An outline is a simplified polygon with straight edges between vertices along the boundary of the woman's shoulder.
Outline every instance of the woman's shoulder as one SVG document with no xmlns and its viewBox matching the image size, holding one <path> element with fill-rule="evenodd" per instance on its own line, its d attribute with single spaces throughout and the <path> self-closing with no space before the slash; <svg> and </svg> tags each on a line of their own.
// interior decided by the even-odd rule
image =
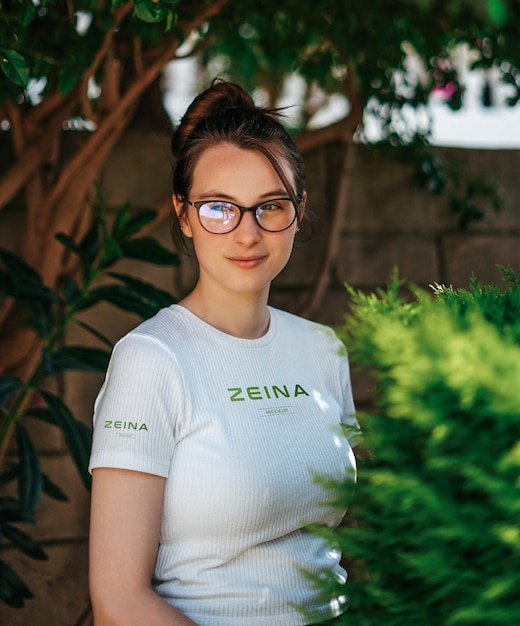
<svg viewBox="0 0 520 626">
<path fill-rule="evenodd" d="M 156 350 L 162 348 L 171 353 L 183 335 L 183 326 L 186 320 L 183 320 L 181 308 L 176 305 L 171 305 L 160 310 L 153 316 L 145 320 L 121 337 L 115 345 L 120 346 L 131 344 L 148 344 L 152 350 L 155 345 Z"/>
<path fill-rule="evenodd" d="M 319 343 L 331 344 L 335 346 L 342 345 L 333 328 L 322 323 L 314 321 L 286 311 L 272 307 L 270 306 L 271 314 L 276 317 L 276 322 L 281 332 L 292 335 L 297 335 L 301 340 L 305 339 Z"/>
</svg>

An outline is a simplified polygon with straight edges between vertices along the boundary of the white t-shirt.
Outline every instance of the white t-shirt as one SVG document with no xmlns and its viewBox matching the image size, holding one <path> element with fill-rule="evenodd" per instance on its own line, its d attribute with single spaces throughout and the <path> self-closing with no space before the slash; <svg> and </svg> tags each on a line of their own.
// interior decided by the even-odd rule
<svg viewBox="0 0 520 626">
<path fill-rule="evenodd" d="M 315 573 L 324 571 L 346 579 L 346 574 L 339 564 L 340 554 L 304 527 L 310 523 L 337 526 L 345 513 L 326 504 L 330 497 L 316 479 L 316 475 L 355 481 L 355 458 L 339 422 L 356 427 L 346 350 L 330 329 L 270 307 L 270 330 L 260 339 L 238 339 L 213 328 L 180 305 L 172 305 L 137 327 L 115 345 L 105 381 L 95 404 L 93 446 L 89 468 L 117 467 L 166 476 L 161 532 L 153 584 L 157 593 L 202 626 L 295 626 L 307 623 L 298 607 L 319 611 L 324 621 L 345 608 L 341 596 L 325 606 L 317 606 L 316 593 L 302 574 L 302 569 Z"/>
</svg>

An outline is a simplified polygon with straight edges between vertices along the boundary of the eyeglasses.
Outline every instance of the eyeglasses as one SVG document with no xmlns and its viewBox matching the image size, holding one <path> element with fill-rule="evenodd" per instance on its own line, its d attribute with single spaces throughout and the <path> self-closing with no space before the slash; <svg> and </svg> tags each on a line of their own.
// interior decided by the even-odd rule
<svg viewBox="0 0 520 626">
<path fill-rule="evenodd" d="M 206 231 L 215 234 L 227 234 L 238 227 L 245 212 L 252 212 L 256 222 L 262 229 L 271 232 L 280 232 L 289 228 L 297 218 L 297 209 L 290 198 L 281 198 L 271 199 L 258 205 L 250 207 L 244 207 L 232 202 L 221 200 L 211 200 L 192 202 L 185 198 L 186 202 L 197 209 L 199 222 Z"/>
</svg>

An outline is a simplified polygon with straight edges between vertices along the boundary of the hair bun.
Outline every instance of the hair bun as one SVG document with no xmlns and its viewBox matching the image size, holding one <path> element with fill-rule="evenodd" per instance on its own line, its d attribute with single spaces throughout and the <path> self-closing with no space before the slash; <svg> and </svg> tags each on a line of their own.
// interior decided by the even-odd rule
<svg viewBox="0 0 520 626">
<path fill-rule="evenodd" d="M 195 129 L 213 115 L 228 108 L 239 108 L 253 110 L 257 107 L 252 98 L 240 85 L 220 80 L 215 80 L 210 87 L 195 98 L 186 111 L 178 127 L 173 134 L 171 147 L 174 155 L 178 155 L 182 153 L 187 142 Z"/>
<path fill-rule="evenodd" d="M 209 104 L 208 115 L 213 107 L 218 108 L 222 106 L 227 107 L 240 107 L 248 109 L 252 109 L 256 108 L 253 100 L 249 93 L 245 91 L 243 87 L 235 83 L 228 82 L 221 80 L 215 80 L 206 93 L 206 100 L 209 100 Z"/>
</svg>

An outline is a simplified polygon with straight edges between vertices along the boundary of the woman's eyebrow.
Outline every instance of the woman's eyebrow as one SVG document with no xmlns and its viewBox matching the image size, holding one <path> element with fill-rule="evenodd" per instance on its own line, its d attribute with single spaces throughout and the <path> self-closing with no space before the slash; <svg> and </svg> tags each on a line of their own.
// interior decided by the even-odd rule
<svg viewBox="0 0 520 626">
<path fill-rule="evenodd" d="M 263 194 L 258 197 L 261 199 L 265 198 L 284 197 L 288 197 L 288 193 L 285 188 L 280 188 L 264 194 Z"/>
<path fill-rule="evenodd" d="M 199 200 L 211 199 L 228 200 L 228 201 L 236 203 L 235 197 L 227 193 L 221 191 L 215 190 L 211 190 L 198 195 Z M 278 188 L 264 193 L 257 196 L 259 201 L 260 200 L 271 198 L 289 197 L 287 191 L 283 188 Z"/>
</svg>

